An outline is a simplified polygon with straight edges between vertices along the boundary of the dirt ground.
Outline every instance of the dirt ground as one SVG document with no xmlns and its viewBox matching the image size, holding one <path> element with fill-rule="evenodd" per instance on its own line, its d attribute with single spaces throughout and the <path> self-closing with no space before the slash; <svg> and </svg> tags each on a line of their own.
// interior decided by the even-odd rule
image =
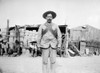
<svg viewBox="0 0 100 73">
<path fill-rule="evenodd" d="M 100 56 L 83 57 L 78 57 L 79 56 L 75 57 L 63 58 L 57 57 L 56 68 L 56 73 L 100 73 Z M 26 56 L 24 55 L 25 56 L 15 57 L 0 57 L 0 73 L 42 73 L 42 58 L 40 57 L 33 58 L 33 57 Z"/>
</svg>

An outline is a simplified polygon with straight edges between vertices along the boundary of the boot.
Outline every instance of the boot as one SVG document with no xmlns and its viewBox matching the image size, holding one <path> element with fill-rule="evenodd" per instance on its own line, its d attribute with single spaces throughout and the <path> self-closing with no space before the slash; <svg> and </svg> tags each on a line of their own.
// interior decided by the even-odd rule
<svg viewBox="0 0 100 73">
<path fill-rule="evenodd" d="M 43 63 L 42 71 L 44 71 L 41 73 L 49 73 L 48 64 L 49 63 Z"/>
<path fill-rule="evenodd" d="M 53 64 L 52 62 L 50 67 L 51 69 L 51 73 L 56 73 L 55 68 L 55 62 Z"/>
</svg>

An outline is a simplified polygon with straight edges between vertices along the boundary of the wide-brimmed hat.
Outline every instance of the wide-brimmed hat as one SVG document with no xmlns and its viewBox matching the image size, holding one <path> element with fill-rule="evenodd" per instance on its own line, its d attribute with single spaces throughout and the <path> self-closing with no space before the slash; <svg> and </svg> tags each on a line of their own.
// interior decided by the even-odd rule
<svg viewBox="0 0 100 73">
<path fill-rule="evenodd" d="M 45 20 L 48 14 L 52 14 L 53 20 L 56 16 L 56 13 L 53 11 L 46 11 L 43 15 L 43 17 Z"/>
</svg>

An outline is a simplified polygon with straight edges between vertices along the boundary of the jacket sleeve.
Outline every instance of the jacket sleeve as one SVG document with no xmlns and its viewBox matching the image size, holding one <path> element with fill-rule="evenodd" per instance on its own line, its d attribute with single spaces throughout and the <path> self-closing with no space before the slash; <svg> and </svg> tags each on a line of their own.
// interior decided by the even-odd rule
<svg viewBox="0 0 100 73">
<path fill-rule="evenodd" d="M 41 38 L 42 34 L 42 26 L 41 24 L 38 30 L 37 37 L 37 46 L 40 47 Z"/>
<path fill-rule="evenodd" d="M 62 35 L 59 27 L 57 25 L 57 29 L 58 39 L 57 37 L 58 42 L 58 46 L 56 47 L 61 47 L 62 41 Z"/>
</svg>

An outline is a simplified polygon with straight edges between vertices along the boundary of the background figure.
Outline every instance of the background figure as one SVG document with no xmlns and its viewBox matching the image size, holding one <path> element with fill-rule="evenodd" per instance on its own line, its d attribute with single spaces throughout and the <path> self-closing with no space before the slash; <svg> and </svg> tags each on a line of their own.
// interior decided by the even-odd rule
<svg viewBox="0 0 100 73">
<path fill-rule="evenodd" d="M 0 42 L 0 54 L 2 57 L 3 53 L 3 47 L 2 46 L 3 42 L 1 40 Z"/>
<path fill-rule="evenodd" d="M 56 53 L 57 49 L 61 47 L 61 32 L 58 26 L 59 25 L 57 25 L 53 23 L 52 22 L 52 18 L 53 20 L 56 16 L 56 13 L 52 11 L 48 11 L 43 14 L 43 18 L 47 20 L 47 22 L 43 24 L 39 27 L 38 34 L 38 42 L 37 40 L 38 48 L 39 46 L 42 50 L 42 59 L 43 63 L 42 61 L 43 65 L 43 73 L 49 73 L 48 67 L 49 69 L 48 64 L 49 66 L 48 62 L 48 58 L 50 57 L 50 69 L 51 73 L 55 73 L 55 69 L 56 57 Z"/>
<path fill-rule="evenodd" d="M 3 55 L 7 55 L 8 44 L 7 41 L 4 40 L 2 45 L 3 49 Z"/>
<path fill-rule="evenodd" d="M 10 42 L 9 45 L 8 55 L 10 56 L 13 55 L 14 50 L 14 46 L 12 42 Z"/>
<path fill-rule="evenodd" d="M 34 51 L 35 51 L 34 55 L 35 57 L 38 56 L 37 53 L 37 44 L 35 43 L 33 43 L 34 47 Z"/>
<path fill-rule="evenodd" d="M 37 55 L 37 47 L 36 42 L 32 42 L 31 41 L 29 50 L 32 55 L 32 56 L 36 57 Z"/>
</svg>

